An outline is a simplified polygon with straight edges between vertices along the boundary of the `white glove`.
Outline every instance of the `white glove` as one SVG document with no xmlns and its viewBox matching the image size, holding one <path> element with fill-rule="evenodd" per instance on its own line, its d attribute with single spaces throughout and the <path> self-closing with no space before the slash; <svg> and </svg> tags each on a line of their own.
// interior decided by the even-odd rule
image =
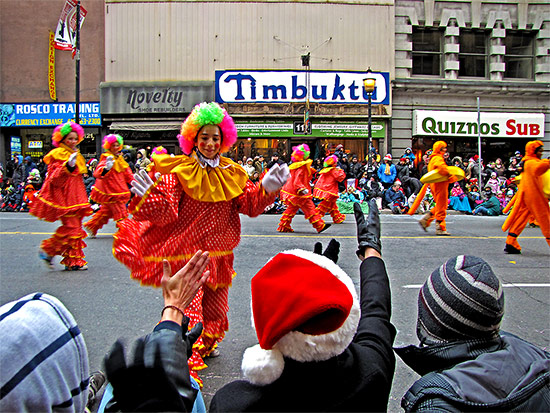
<svg viewBox="0 0 550 413">
<path fill-rule="evenodd" d="M 67 163 L 69 167 L 74 168 L 76 164 L 76 161 L 78 153 L 74 152 L 76 153 L 72 153 L 69 158 Z"/>
<path fill-rule="evenodd" d="M 114 157 L 112 156 L 108 156 L 106 160 L 105 168 L 104 169 L 108 171 L 113 167 L 114 163 Z"/>
<path fill-rule="evenodd" d="M 287 164 L 286 163 L 280 166 L 276 164 L 268 171 L 262 180 L 261 184 L 266 191 L 266 192 L 271 193 L 278 191 L 286 183 L 290 176 L 290 172 Z"/>
<path fill-rule="evenodd" d="M 154 183 L 151 179 L 148 174 L 145 170 L 141 170 L 134 175 L 134 179 L 131 183 L 132 189 L 131 187 L 131 192 L 138 196 L 143 197 L 148 190 Z M 160 172 L 155 174 L 157 180 L 160 176 Z"/>
</svg>

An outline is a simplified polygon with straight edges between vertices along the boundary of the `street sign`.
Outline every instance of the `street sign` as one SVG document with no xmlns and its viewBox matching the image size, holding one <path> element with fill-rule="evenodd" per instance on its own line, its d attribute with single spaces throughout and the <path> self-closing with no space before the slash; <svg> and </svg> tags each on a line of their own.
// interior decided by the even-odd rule
<svg viewBox="0 0 550 413">
<path fill-rule="evenodd" d="M 308 135 L 312 134 L 312 125 L 311 121 L 308 121 L 307 126 L 307 130 L 303 121 L 294 121 L 293 124 L 293 133 L 296 135 Z"/>
</svg>

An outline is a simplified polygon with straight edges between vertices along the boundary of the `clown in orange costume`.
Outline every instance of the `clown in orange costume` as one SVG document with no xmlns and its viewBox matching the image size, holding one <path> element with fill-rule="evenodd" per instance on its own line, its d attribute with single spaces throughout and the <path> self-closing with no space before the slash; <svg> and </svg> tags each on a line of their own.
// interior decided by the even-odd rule
<svg viewBox="0 0 550 413">
<path fill-rule="evenodd" d="M 534 217 L 540 226 L 542 232 L 549 246 L 550 246 L 550 209 L 547 197 L 543 194 L 541 176 L 550 169 L 550 160 L 546 159 L 541 159 L 543 150 L 543 143 L 539 140 L 528 142 L 526 146 L 525 155 L 522 160 L 524 162 L 520 185 L 518 191 L 514 197 L 512 209 L 510 213 L 502 226 L 502 230 L 508 232 L 504 251 L 509 254 L 521 254 L 521 248 L 517 239 L 529 221 L 530 217 Z"/>
<path fill-rule="evenodd" d="M 446 212 L 448 205 L 448 198 L 449 194 L 448 185 L 456 181 L 449 176 L 449 180 L 429 184 L 432 195 L 436 205 L 418 222 L 425 232 L 434 219 L 436 220 L 436 235 L 445 236 L 451 235 L 446 229 Z M 440 175 L 445 176 L 450 175 L 443 155 L 447 152 L 447 144 L 443 141 L 438 141 L 434 143 L 428 166 L 428 172 L 437 171 Z M 425 184 L 410 209 L 408 213 L 410 215 L 414 214 L 426 191 L 428 185 Z"/>
<path fill-rule="evenodd" d="M 189 360 L 191 374 L 200 382 L 197 371 L 206 367 L 202 357 L 219 355 L 217 344 L 222 341 L 228 328 L 228 294 L 235 272 L 233 268 L 233 250 L 239 244 L 241 228 L 239 213 L 254 217 L 262 213 L 267 205 L 273 203 L 277 193 L 288 178 L 289 174 L 287 165 L 272 167 L 258 185 L 252 184 L 242 166 L 219 154 L 227 152 L 237 139 L 237 131 L 233 120 L 225 110 L 216 103 L 203 103 L 195 107 L 182 125 L 178 138 L 184 156 L 154 155 L 154 163 L 157 173 L 151 178 L 146 171 L 139 171 L 132 183 L 132 190 L 136 195 L 130 204 L 133 217 L 120 223 L 113 247 L 114 256 L 131 270 L 131 277 L 146 285 L 159 286 L 163 273 L 163 260 L 167 260 L 174 272 L 184 266 L 197 250 L 209 251 L 210 261 L 208 268 L 210 276 L 193 301 L 184 311 L 190 318 L 190 328 L 202 321 L 204 328 L 202 335 L 193 347 L 193 354 Z"/>
<path fill-rule="evenodd" d="M 82 177 L 87 171 L 85 159 L 78 151 L 77 146 L 82 140 L 84 136 L 84 130 L 79 124 L 68 122 L 55 128 L 52 137 L 52 144 L 56 147 L 44 157 L 44 161 L 48 166 L 47 174 L 43 187 L 36 195 L 29 212 L 40 219 L 50 222 L 61 220 L 62 224 L 51 238 L 41 242 L 39 257 L 53 270 L 52 258 L 56 255 L 63 256 L 61 263 L 67 271 L 87 270 L 87 264 L 83 250 L 86 246 L 83 240 L 86 236 L 86 232 L 82 229 L 82 219 L 92 214 Z"/>
<path fill-rule="evenodd" d="M 347 177 L 344 171 L 336 166 L 338 158 L 334 155 L 326 157 L 323 164 L 324 168 L 319 171 L 320 176 L 315 185 L 313 192 L 313 196 L 321 201 L 317 208 L 318 213 L 323 217 L 326 213 L 330 214 L 335 224 L 339 224 L 345 221 L 346 216 L 344 214 L 340 213 L 336 204 L 339 195 L 338 186 L 338 182 L 341 182 Z"/>
<path fill-rule="evenodd" d="M 96 180 L 91 192 L 90 196 L 93 201 L 100 205 L 100 207 L 91 219 L 84 224 L 85 229 L 91 237 L 95 237 L 98 231 L 111 219 L 118 222 L 128 217 L 128 211 L 126 205 L 130 198 L 130 192 L 128 186 L 133 179 L 133 175 L 128 164 L 120 153 L 123 145 L 123 138 L 119 135 L 111 134 L 104 137 L 103 142 L 103 148 L 107 151 L 101 155 L 100 161 L 94 172 L 94 176 Z"/>
<path fill-rule="evenodd" d="M 290 171 L 290 178 L 281 191 L 281 200 L 287 205 L 287 209 L 282 214 L 277 231 L 282 232 L 294 232 L 291 226 L 292 220 L 300 208 L 303 212 L 305 217 L 319 233 L 327 229 L 332 224 L 326 224 L 316 208 L 312 200 L 310 181 L 315 170 L 311 166 L 313 160 L 309 159 L 310 150 L 308 144 L 303 144 L 294 147 L 291 157 L 292 163 L 289 167 Z"/>
</svg>

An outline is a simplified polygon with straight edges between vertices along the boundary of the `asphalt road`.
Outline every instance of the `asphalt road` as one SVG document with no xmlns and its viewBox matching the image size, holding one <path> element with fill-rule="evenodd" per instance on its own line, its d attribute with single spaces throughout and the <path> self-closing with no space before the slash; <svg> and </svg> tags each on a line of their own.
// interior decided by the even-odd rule
<svg viewBox="0 0 550 413">
<path fill-rule="evenodd" d="M 504 283 L 506 307 L 502 328 L 546 349 L 550 348 L 550 250 L 538 228 L 526 228 L 519 240 L 524 254 L 510 256 L 503 253 L 505 234 L 499 229 L 505 217 L 478 217 L 462 215 L 449 215 L 447 225 L 452 237 L 435 237 L 433 227 L 425 234 L 417 224 L 418 217 L 387 215 L 381 215 L 383 252 L 391 283 L 393 316 L 392 320 L 398 331 L 395 346 L 418 343 L 415 332 L 418 289 L 428 275 L 448 258 L 461 254 L 477 255 L 485 259 Z M 59 223 L 47 223 L 23 213 L 0 213 L 0 305 L 32 292 L 41 291 L 58 297 L 74 315 L 83 333 L 89 352 L 90 371 L 101 369 L 103 357 L 117 338 L 123 337 L 128 344 L 151 330 L 158 321 L 163 303 L 161 290 L 142 286 L 130 279 L 128 270 L 114 259 L 111 252 L 114 227 L 112 223 L 103 228 L 96 239 L 87 239 L 88 246 L 85 250 L 90 269 L 85 272 L 64 272 L 58 258 L 56 271 L 49 271 L 37 257 L 39 243 L 55 231 Z M 282 250 L 294 248 L 312 249 L 318 239 L 325 244 L 334 237 L 342 244 L 339 265 L 352 277 L 357 287 L 359 262 L 354 253 L 356 248 L 355 225 L 352 214 L 344 224 L 334 226 L 318 236 L 303 216 L 295 217 L 293 225 L 296 232 L 292 234 L 280 234 L 275 231 L 280 216 L 264 215 L 257 218 L 242 217 L 242 240 L 235 252 L 235 267 L 237 274 L 230 292 L 230 329 L 220 347 L 221 357 L 208 360 L 209 367 L 200 374 L 205 384 L 203 391 L 207 406 L 216 390 L 224 384 L 240 377 L 240 362 L 244 349 L 257 343 L 250 319 L 250 279 L 269 258 Z M 398 360 L 388 411 L 400 411 L 400 398 L 418 376 Z"/>
</svg>

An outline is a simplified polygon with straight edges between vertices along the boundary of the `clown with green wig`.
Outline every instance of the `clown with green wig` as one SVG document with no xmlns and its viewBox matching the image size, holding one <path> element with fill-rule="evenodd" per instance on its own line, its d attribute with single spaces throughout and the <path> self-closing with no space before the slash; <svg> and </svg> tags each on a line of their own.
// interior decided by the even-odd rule
<svg viewBox="0 0 550 413">
<path fill-rule="evenodd" d="M 53 259 L 57 254 L 63 257 L 61 263 L 67 271 L 87 270 L 87 264 L 83 250 L 86 246 L 84 240 L 86 233 L 82 227 L 83 217 L 93 214 L 84 185 L 82 175 L 87 172 L 86 162 L 77 147 L 84 137 L 84 129 L 78 124 L 70 121 L 56 127 L 52 135 L 52 143 L 55 148 L 44 157 L 44 162 L 49 166 L 44 184 L 31 203 L 29 212 L 40 219 L 50 222 L 60 220 L 62 224 L 50 239 L 42 241 L 39 252 L 39 256 L 50 269 L 54 268 Z"/>
<path fill-rule="evenodd" d="M 131 270 L 131 277 L 146 285 L 159 286 L 163 275 L 163 262 L 167 262 L 170 273 L 174 273 L 184 266 L 198 250 L 209 252 L 208 279 L 191 304 L 182 310 L 190 319 L 190 329 L 199 322 L 203 322 L 203 333 L 193 347 L 193 354 L 189 361 L 191 373 L 199 382 L 197 371 L 206 367 L 202 357 L 219 355 L 218 345 L 223 339 L 228 328 L 228 294 L 235 272 L 233 268 L 233 251 L 239 243 L 241 230 L 240 213 L 253 217 L 260 215 L 268 205 L 274 202 L 275 197 L 288 178 L 289 174 L 287 165 L 273 167 L 258 184 L 253 184 L 242 167 L 221 154 L 228 151 L 237 139 L 237 132 L 234 122 L 225 109 L 213 102 L 197 104 L 183 123 L 178 138 L 183 156 L 153 155 L 156 174 L 141 171 L 135 175 L 131 190 L 135 195 L 129 207 L 133 217 L 120 223 L 113 247 L 114 256 Z"/>
<path fill-rule="evenodd" d="M 123 139 L 120 135 L 110 134 L 103 137 L 103 148 L 107 151 L 102 154 L 99 162 L 94 172 L 94 176 L 96 180 L 89 197 L 100 206 L 91 219 L 84 224 L 84 227 L 90 236 L 95 237 L 98 231 L 111 219 L 118 223 L 122 220 L 128 217 L 128 211 L 126 205 L 130 199 L 131 195 L 128 186 L 133 181 L 133 174 L 129 165 L 121 154 L 123 146 Z"/>
</svg>

